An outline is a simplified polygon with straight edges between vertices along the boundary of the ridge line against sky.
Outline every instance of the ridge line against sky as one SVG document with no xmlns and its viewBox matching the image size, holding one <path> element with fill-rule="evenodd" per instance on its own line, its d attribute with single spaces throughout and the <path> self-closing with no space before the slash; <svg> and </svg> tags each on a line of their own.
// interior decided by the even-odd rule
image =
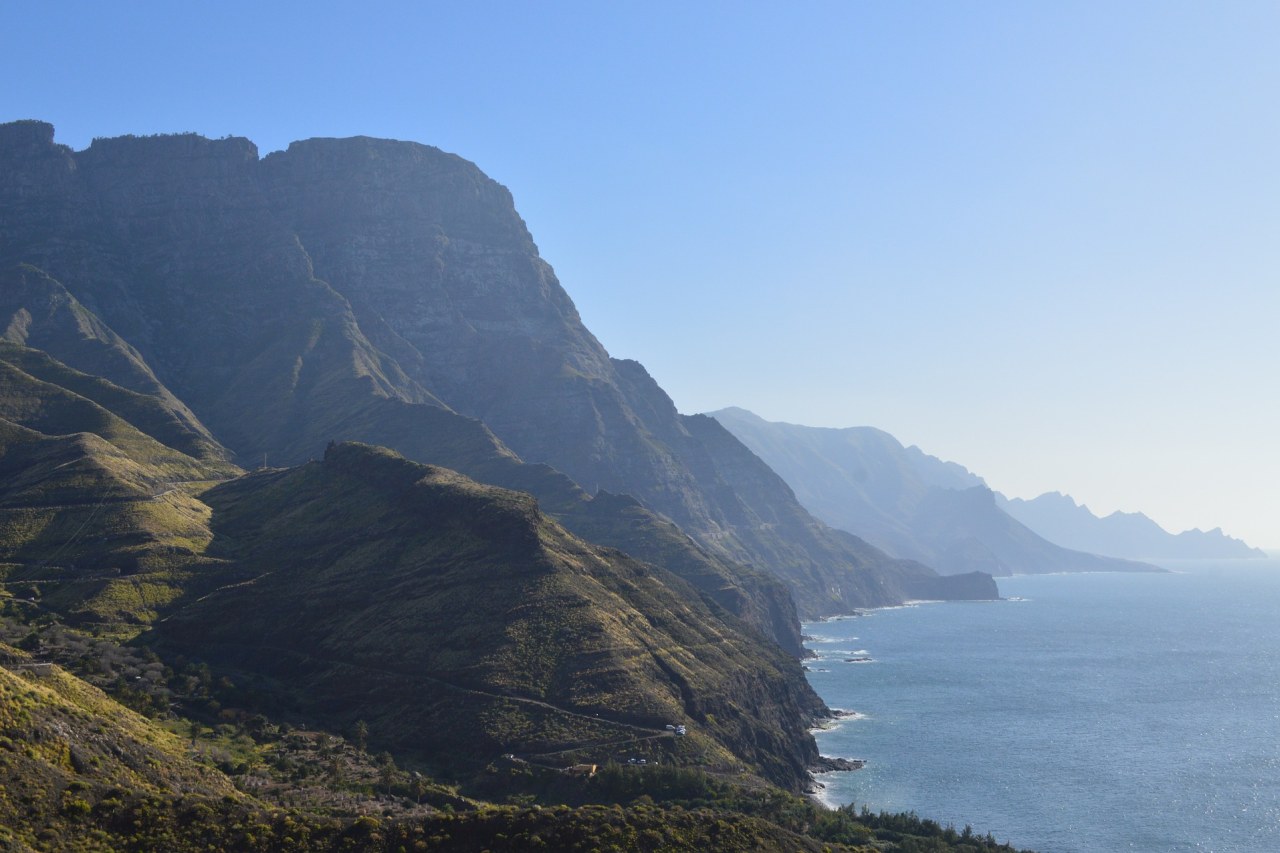
<svg viewBox="0 0 1280 853">
<path fill-rule="evenodd" d="M 739 405 L 767 418 L 819 426 L 875 425 L 937 457 L 960 462 L 1012 497 L 1062 490 L 1098 512 L 1142 511 L 1170 530 L 1217 527 L 1262 547 L 1280 547 L 1280 143 L 1280 5 L 1271 2 L 987 3 L 706 3 L 497 3 L 251 4 L 235 1 L 209 6 L 157 3 L 0 4 L 0 26 L 8 35 L 0 119 L 42 118 L 56 125 L 58 141 L 82 149 L 96 136 L 184 131 L 250 137 L 264 154 L 306 137 L 365 135 L 421 141 L 460 154 L 509 187 L 543 254 L 611 354 L 641 360 L 685 413 Z"/>
</svg>

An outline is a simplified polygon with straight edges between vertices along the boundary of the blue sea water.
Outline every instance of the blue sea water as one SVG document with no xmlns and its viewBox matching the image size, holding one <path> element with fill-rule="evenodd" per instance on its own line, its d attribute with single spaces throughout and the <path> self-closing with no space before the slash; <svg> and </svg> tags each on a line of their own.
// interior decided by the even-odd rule
<svg viewBox="0 0 1280 853">
<path fill-rule="evenodd" d="M 1169 564 L 1170 574 L 1092 574 L 1025 576 L 997 580 L 1006 602 L 921 604 L 804 626 L 817 659 L 808 661 L 810 682 L 830 706 L 860 714 L 816 735 L 822 754 L 867 760 L 861 771 L 820 775 L 823 799 L 832 805 L 853 802 L 876 810 L 909 811 L 1039 851 L 1211 851 L 1231 853 L 1280 851 L 1280 559 Z"/>
</svg>

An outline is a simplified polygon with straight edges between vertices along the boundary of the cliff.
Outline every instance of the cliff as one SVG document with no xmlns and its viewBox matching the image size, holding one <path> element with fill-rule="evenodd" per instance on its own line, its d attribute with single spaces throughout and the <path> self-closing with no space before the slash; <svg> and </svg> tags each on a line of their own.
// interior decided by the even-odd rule
<svg viewBox="0 0 1280 853">
<path fill-rule="evenodd" d="M 426 463 L 440 461 L 432 444 L 444 411 L 481 421 L 509 454 L 554 467 L 586 491 L 634 495 L 647 509 L 671 520 L 723 568 L 742 563 L 786 581 L 804 614 L 814 616 L 894 599 L 894 562 L 872 547 L 805 531 L 812 521 L 787 489 L 761 483 L 749 506 L 726 475 L 743 471 L 737 450 L 680 414 L 639 364 L 613 360 L 586 328 L 514 209 L 509 193 L 465 160 L 424 145 L 363 138 L 303 141 L 261 160 L 247 139 L 207 140 L 194 135 L 97 140 L 82 153 L 55 144 L 48 124 L 21 123 L 0 127 L 0 269 L 24 263 L 48 276 L 132 349 L 159 381 L 244 465 L 268 459 L 289 465 L 315 457 L 330 439 L 355 439 L 395 447 Z M 490 452 L 483 434 L 465 451 L 455 443 L 468 427 L 444 427 L 449 455 L 477 459 Z M 772 625 L 773 594 L 752 595 L 755 625 Z M 774 517 L 790 519 L 786 532 L 770 526 Z M 766 628 L 787 643 L 787 630 Z"/>
</svg>

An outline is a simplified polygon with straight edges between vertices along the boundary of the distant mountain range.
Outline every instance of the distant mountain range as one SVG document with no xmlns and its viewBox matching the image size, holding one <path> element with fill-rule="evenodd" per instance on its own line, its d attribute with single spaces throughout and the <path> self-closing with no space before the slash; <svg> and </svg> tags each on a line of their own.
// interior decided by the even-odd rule
<svg viewBox="0 0 1280 853">
<path fill-rule="evenodd" d="M 1069 547 L 1137 559 L 1205 559 L 1266 557 L 1266 552 L 1224 533 L 1219 527 L 1206 532 L 1196 529 L 1171 535 L 1143 513 L 1116 512 L 1100 518 L 1068 496 L 1057 492 L 1049 492 L 1031 500 L 997 496 L 999 504 L 1008 514 L 1050 539 Z"/>
<path fill-rule="evenodd" d="M 892 554 L 925 562 L 943 572 L 983 571 L 998 574 L 1074 571 L 1142 571 L 1156 568 L 1133 560 L 1140 557 L 1213 557 L 1249 555 L 1247 545 L 1221 535 L 1193 533 L 1170 536 L 1143 516 L 1099 519 L 1080 507 L 1070 517 L 1069 530 L 1042 498 L 1033 503 L 1011 502 L 989 489 L 981 478 L 956 463 L 939 460 L 915 447 L 907 448 L 887 433 L 870 427 L 828 429 L 769 422 L 741 408 L 729 408 L 712 414 L 792 486 L 800 503 L 827 523 L 852 532 Z M 1110 539 L 1091 533 L 1096 530 L 1114 530 Z"/>
</svg>

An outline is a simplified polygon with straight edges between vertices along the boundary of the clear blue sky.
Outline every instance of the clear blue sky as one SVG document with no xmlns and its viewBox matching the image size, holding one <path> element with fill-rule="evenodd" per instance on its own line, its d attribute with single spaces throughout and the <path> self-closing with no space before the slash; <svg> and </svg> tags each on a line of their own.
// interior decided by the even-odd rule
<svg viewBox="0 0 1280 853">
<path fill-rule="evenodd" d="M 541 249 L 595 333 L 615 356 L 640 359 L 687 413 L 738 404 L 771 419 L 827 426 L 873 425 L 972 469 L 1012 497 L 1061 489 L 1098 511 L 1143 510 L 1170 529 L 1219 526 L 1258 545 L 1280 547 L 1280 3 L 1238 2 L 461 3 L 51 3 L 0 1 L 0 119 L 41 118 L 55 123 L 59 141 L 81 149 L 95 136 L 185 131 L 251 137 L 265 154 L 301 137 L 363 134 L 423 141 L 463 155 L 510 188 Z"/>
</svg>

